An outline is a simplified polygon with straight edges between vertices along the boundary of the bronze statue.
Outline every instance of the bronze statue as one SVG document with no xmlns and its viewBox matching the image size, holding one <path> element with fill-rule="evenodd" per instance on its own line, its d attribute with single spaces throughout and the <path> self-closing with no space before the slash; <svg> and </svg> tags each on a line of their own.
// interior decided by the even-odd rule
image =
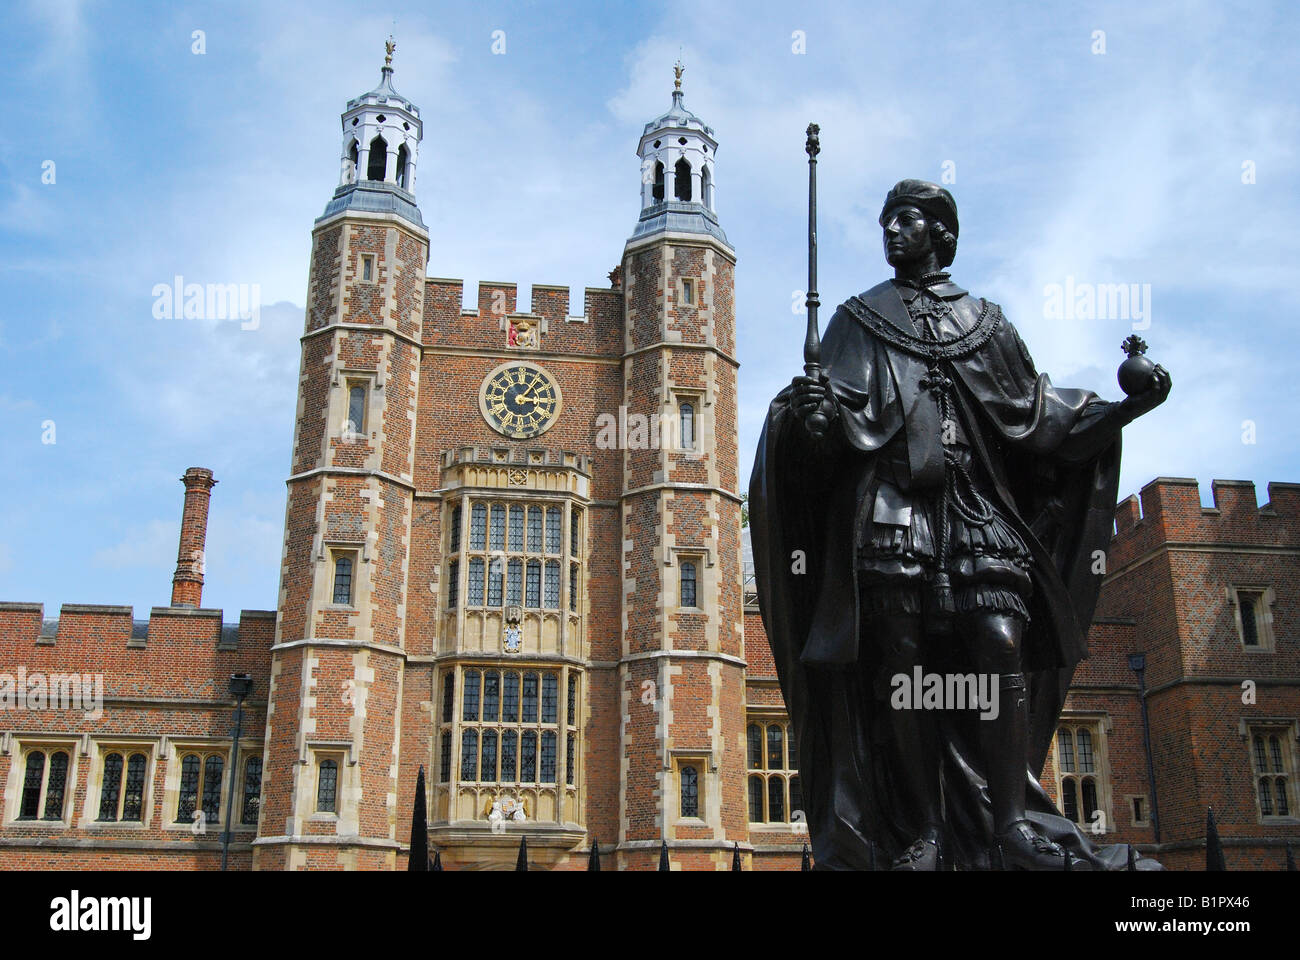
<svg viewBox="0 0 1300 960">
<path fill-rule="evenodd" d="M 749 514 L 762 614 L 798 742 L 805 813 L 818 869 L 1093 869 L 1124 868 L 1126 850 L 1096 846 L 1055 808 L 1038 783 L 1073 669 L 1083 656 L 1115 513 L 1122 426 L 1165 401 L 1172 382 L 1163 367 L 1153 366 L 1131 396 L 1112 404 L 1085 390 L 1058 388 L 1036 370 L 1025 344 L 997 305 L 970 295 L 945 272 L 956 253 L 959 223 L 952 194 L 933 183 L 905 179 L 889 191 L 879 217 L 886 256 L 896 276 L 840 304 L 819 344 L 811 317 L 806 371 L 771 402 L 750 481 Z M 994 685 L 997 710 L 897 708 L 898 677 L 977 677 Z M 816 308 L 815 266 L 810 265 L 810 311 Z M 815 255 L 815 205 L 810 208 L 810 251 Z M 809 160 L 816 160 L 816 130 L 810 127 Z"/>
</svg>

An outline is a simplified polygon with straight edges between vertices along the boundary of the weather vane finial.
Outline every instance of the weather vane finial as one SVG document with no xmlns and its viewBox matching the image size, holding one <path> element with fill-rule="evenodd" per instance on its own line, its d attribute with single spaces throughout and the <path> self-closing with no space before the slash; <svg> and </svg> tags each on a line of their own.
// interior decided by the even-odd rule
<svg viewBox="0 0 1300 960">
<path fill-rule="evenodd" d="M 385 43 L 386 52 L 385 61 L 385 68 L 391 68 L 392 57 L 396 47 L 393 37 L 391 35 Z"/>
<path fill-rule="evenodd" d="M 682 78 L 685 68 L 681 61 L 680 55 L 674 67 L 675 80 L 674 87 L 675 91 L 680 91 L 682 86 Z"/>
</svg>

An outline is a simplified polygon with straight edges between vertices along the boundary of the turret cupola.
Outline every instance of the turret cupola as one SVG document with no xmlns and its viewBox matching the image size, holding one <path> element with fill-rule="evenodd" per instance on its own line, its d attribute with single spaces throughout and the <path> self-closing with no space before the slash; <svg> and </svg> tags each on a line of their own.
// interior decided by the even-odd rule
<svg viewBox="0 0 1300 960">
<path fill-rule="evenodd" d="M 646 125 L 637 148 L 641 163 L 641 214 L 631 239 L 636 240 L 660 232 L 709 234 L 727 244 L 726 237 L 717 220 L 714 204 L 714 161 L 717 145 L 713 130 L 684 106 L 682 87 L 683 67 L 680 62 L 674 66 L 675 78 L 671 109 Z"/>
<path fill-rule="evenodd" d="M 379 86 L 349 101 L 341 118 L 342 134 L 340 183 L 323 216 L 329 216 L 348 208 L 400 214 L 420 226 L 424 225 L 414 197 L 419 145 L 422 138 L 422 123 L 418 107 L 396 91 L 393 85 L 392 57 L 396 46 L 391 37 L 386 44 L 386 53 Z"/>
</svg>

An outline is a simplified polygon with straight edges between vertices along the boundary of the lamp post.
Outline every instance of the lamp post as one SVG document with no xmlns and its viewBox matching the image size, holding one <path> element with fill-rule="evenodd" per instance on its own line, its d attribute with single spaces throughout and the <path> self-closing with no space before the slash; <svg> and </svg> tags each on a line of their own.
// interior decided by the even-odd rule
<svg viewBox="0 0 1300 960">
<path fill-rule="evenodd" d="M 230 770 L 230 782 L 228 792 L 224 831 L 221 837 L 221 870 L 226 872 L 228 860 L 228 852 L 231 835 L 231 821 L 235 796 L 236 782 L 238 778 L 238 755 L 242 724 L 242 708 L 244 700 L 249 696 L 253 687 L 253 678 L 247 674 L 231 674 L 229 685 L 230 694 L 236 701 Z"/>
<path fill-rule="evenodd" d="M 1140 697 L 1148 780 L 1151 793 L 1151 820 L 1155 842 L 1160 844 L 1161 838 L 1159 820 L 1157 788 L 1154 772 L 1151 744 L 1149 718 L 1145 682 L 1145 654 L 1138 653 L 1128 655 L 1128 665 L 1137 675 Z"/>
</svg>

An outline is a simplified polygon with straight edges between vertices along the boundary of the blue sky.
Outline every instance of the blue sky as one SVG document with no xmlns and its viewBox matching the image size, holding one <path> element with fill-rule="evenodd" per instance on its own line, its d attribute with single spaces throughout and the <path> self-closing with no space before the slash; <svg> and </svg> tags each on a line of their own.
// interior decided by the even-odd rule
<svg viewBox="0 0 1300 960">
<path fill-rule="evenodd" d="M 44 602 L 49 617 L 65 602 L 134 604 L 137 618 L 169 600 L 186 466 L 215 470 L 204 606 L 263 609 L 275 607 L 311 226 L 338 182 L 339 114 L 348 99 L 376 85 L 387 35 L 397 36 L 395 87 L 420 106 L 425 125 L 416 195 L 431 233 L 429 275 L 518 282 L 523 307 L 531 284 L 604 285 L 638 214 L 640 127 L 669 106 L 672 62 L 682 53 L 687 105 L 717 131 L 716 209 L 736 249 L 742 446 L 745 477 L 768 399 L 800 369 L 803 319 L 790 306 L 805 279 L 806 122 L 822 124 L 820 293 L 830 305 L 887 277 L 875 218 L 885 191 L 899 178 L 951 176 L 963 226 L 954 279 L 1001 304 L 1053 381 L 1120 397 L 1114 378 L 1130 319 L 1055 319 L 1045 305 L 1049 285 L 1128 283 L 1150 291 L 1149 353 L 1173 372 L 1174 393 L 1164 408 L 1126 430 L 1122 496 L 1162 474 L 1200 478 L 1207 503 L 1211 478 L 1270 480 L 1300 481 L 1294 376 L 1300 114 L 1294 98 L 1300 19 L 1294 4 L 788 3 L 306 3 L 134 4 L 39 0 L 0 12 L 0 66 L 9 132 L 0 142 L 0 409 L 10 437 L 0 471 L 0 599 Z M 263 309 L 256 331 L 234 322 L 154 318 L 152 288 L 180 274 L 190 282 L 259 284 Z M 505 31 L 505 54 L 491 52 L 495 30 Z M 193 53 L 193 30 L 203 30 L 205 53 Z"/>
</svg>

